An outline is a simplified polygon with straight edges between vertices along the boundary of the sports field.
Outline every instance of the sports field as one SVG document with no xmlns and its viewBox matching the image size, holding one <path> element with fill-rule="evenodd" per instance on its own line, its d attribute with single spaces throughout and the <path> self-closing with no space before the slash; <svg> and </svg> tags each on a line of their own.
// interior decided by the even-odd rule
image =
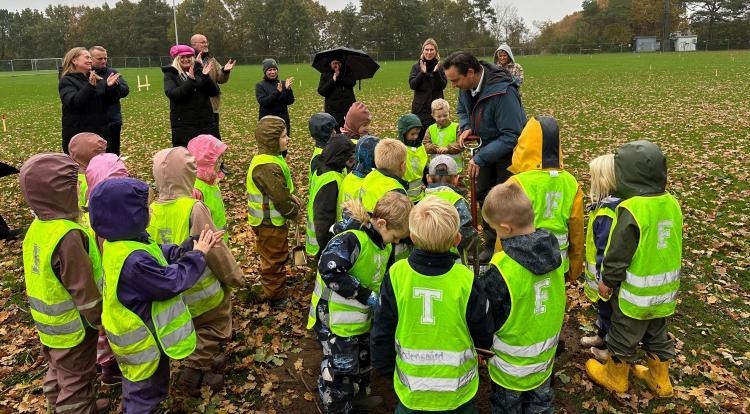
<svg viewBox="0 0 750 414">
<path fill-rule="evenodd" d="M 670 325 L 680 353 L 670 369 L 677 393 L 673 400 L 657 401 L 643 385 L 631 381 L 630 393 L 616 396 L 605 393 L 587 379 L 583 365 L 590 354 L 578 345 L 578 337 L 594 332 L 595 313 L 578 286 L 569 288 L 569 312 L 563 336 L 567 350 L 557 360 L 554 373 L 558 412 L 750 412 L 750 163 L 750 51 L 657 54 L 576 55 L 516 57 L 524 67 L 523 102 L 528 115 L 551 114 L 559 120 L 566 165 L 588 190 L 587 164 L 593 157 L 612 151 L 624 142 L 646 138 L 660 145 L 669 159 L 669 188 L 681 203 L 686 223 L 680 303 Z M 257 302 L 259 288 L 258 263 L 246 218 L 244 175 L 254 152 L 254 133 L 258 110 L 253 86 L 262 76 L 260 66 L 244 66 L 233 69 L 229 83 L 222 86 L 221 132 L 229 147 L 225 162 L 231 173 L 222 185 L 228 212 L 232 250 L 246 273 L 246 286 L 235 294 L 235 338 L 228 348 L 230 369 L 225 393 L 211 396 L 206 388 L 203 399 L 190 399 L 174 391 L 169 403 L 174 412 L 316 412 L 315 403 L 319 352 L 311 334 L 304 329 L 312 286 L 310 269 L 291 269 L 295 306 L 280 314 Z M 20 242 L 0 242 L 0 412 L 40 412 L 44 408 L 40 385 L 46 368 L 25 300 Z M 19 167 L 31 154 L 60 150 L 60 111 L 56 74 L 0 74 L 0 113 L 7 116 L 7 132 L 0 131 L 0 160 Z M 151 182 L 151 158 L 157 150 L 170 146 L 169 103 L 163 92 L 160 69 L 123 69 L 132 93 L 122 103 L 124 120 L 122 149 L 133 176 Z M 396 118 L 410 110 L 411 94 L 407 81 L 412 62 L 384 62 L 375 79 L 364 81 L 356 97 L 367 104 L 373 116 L 371 132 L 379 137 L 396 137 Z M 307 130 L 307 118 L 323 108 L 323 99 L 316 92 L 319 74 L 309 66 L 281 65 L 280 78 L 295 76 L 296 103 L 290 108 L 292 123 L 290 161 L 295 182 L 306 197 L 306 167 L 313 145 Z M 32 221 L 15 177 L 0 178 L 1 212 L 11 226 L 27 226 Z M 488 377 L 484 372 L 478 396 L 480 408 L 487 409 Z M 138 92 L 136 76 L 149 78 L 151 89 Z M 385 395 L 390 384 L 378 378 L 374 389 Z M 448 87 L 446 98 L 454 104 L 456 92 Z M 120 390 L 101 388 L 100 393 L 116 396 Z"/>
</svg>

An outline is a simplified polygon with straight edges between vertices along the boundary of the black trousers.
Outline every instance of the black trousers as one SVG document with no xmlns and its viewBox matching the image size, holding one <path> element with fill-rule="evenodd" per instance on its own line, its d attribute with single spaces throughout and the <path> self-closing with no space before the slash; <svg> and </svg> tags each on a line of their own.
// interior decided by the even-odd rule
<svg viewBox="0 0 750 414">
<path fill-rule="evenodd" d="M 420 130 L 418 138 L 418 142 L 422 142 L 424 137 L 427 130 L 431 125 L 435 123 L 435 120 L 431 117 L 429 118 L 421 121 L 422 125 L 421 129 Z"/>
<path fill-rule="evenodd" d="M 477 179 L 476 194 L 479 202 L 480 210 L 489 191 L 495 186 L 503 183 L 512 176 L 511 172 L 506 169 L 512 164 L 512 152 L 488 167 L 481 167 Z M 490 226 L 486 225 L 482 227 L 485 235 L 486 241 L 485 247 L 489 250 L 493 249 L 496 241 L 497 236 L 494 230 Z"/>
<path fill-rule="evenodd" d="M 120 155 L 121 135 L 122 124 L 109 124 L 109 132 L 110 136 L 107 140 L 107 147 L 106 152 L 115 154 Z"/>
<path fill-rule="evenodd" d="M 214 112 L 213 115 L 215 120 L 216 126 L 216 138 L 220 140 L 221 140 L 220 131 L 220 126 L 219 121 L 220 115 L 218 112 Z"/>
</svg>

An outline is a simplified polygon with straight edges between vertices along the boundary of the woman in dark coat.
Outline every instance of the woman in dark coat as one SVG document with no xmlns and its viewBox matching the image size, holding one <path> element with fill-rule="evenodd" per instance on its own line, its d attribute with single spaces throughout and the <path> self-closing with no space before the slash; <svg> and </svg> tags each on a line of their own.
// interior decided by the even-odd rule
<svg viewBox="0 0 750 414">
<path fill-rule="evenodd" d="M 330 71 L 321 74 L 318 89 L 318 93 L 325 98 L 324 105 L 324 111 L 335 118 L 339 126 L 344 126 L 344 117 L 351 106 L 356 100 L 354 92 L 354 87 L 357 81 L 351 77 L 342 60 L 334 58 L 330 63 Z"/>
<path fill-rule="evenodd" d="M 195 57 L 194 49 L 185 45 L 176 45 L 171 48 L 170 54 L 174 59 L 172 64 L 161 68 L 164 74 L 164 91 L 170 102 L 170 118 L 173 147 L 180 146 L 186 146 L 191 139 L 202 134 L 208 134 L 219 137 L 219 132 L 213 113 L 210 98 L 219 94 L 219 87 L 208 75 L 213 67 L 211 61 L 204 67 Z"/>
<path fill-rule="evenodd" d="M 269 115 L 278 116 L 284 120 L 287 128 L 287 136 L 291 136 L 291 130 L 288 106 L 293 104 L 295 100 L 293 92 L 291 88 L 294 78 L 292 77 L 288 78 L 284 81 L 279 80 L 278 73 L 278 65 L 274 59 L 269 58 L 263 60 L 262 65 L 264 76 L 263 80 L 256 84 L 256 98 L 259 104 L 259 119 Z"/>
<path fill-rule="evenodd" d="M 64 152 L 68 154 L 68 145 L 73 136 L 81 132 L 89 132 L 96 133 L 108 141 L 109 135 L 107 105 L 118 98 L 119 89 L 116 85 L 120 74 L 111 74 L 106 80 L 100 77 L 92 70 L 92 60 L 89 51 L 82 47 L 76 47 L 67 52 L 64 58 L 62 70 L 58 88 L 62 106 L 62 147 Z"/>
<path fill-rule="evenodd" d="M 418 62 L 413 65 L 409 78 L 409 84 L 414 93 L 412 104 L 412 113 L 418 116 L 422 124 L 422 128 L 418 139 L 422 140 L 427 129 L 431 125 L 435 122 L 431 115 L 431 104 L 433 100 L 444 97 L 443 92 L 447 84 L 447 80 L 442 67 L 439 63 L 440 57 L 437 44 L 435 40 L 430 38 L 423 43 L 422 49 L 422 53 Z"/>
</svg>

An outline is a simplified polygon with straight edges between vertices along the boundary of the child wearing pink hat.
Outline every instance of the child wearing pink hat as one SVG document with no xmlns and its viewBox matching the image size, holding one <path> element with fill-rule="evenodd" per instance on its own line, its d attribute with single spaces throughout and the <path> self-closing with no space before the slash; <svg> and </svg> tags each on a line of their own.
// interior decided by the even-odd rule
<svg viewBox="0 0 750 414">
<path fill-rule="evenodd" d="M 354 140 L 358 140 L 361 136 L 368 135 L 369 131 L 368 130 L 371 120 L 371 115 L 365 104 L 361 102 L 354 102 L 345 116 L 344 125 L 341 130 L 343 134 Z"/>
</svg>

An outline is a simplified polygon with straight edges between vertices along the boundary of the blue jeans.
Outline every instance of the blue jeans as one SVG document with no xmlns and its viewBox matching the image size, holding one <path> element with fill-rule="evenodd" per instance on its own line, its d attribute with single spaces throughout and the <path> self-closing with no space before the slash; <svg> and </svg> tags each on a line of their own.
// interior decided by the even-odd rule
<svg viewBox="0 0 750 414">
<path fill-rule="evenodd" d="M 551 414 L 555 411 L 553 409 L 554 391 L 551 386 L 551 375 L 543 384 L 536 388 L 531 390 L 522 392 L 506 389 L 493 382 L 490 400 L 492 414 Z"/>
<path fill-rule="evenodd" d="M 476 407 L 473 399 L 468 402 L 464 404 L 453 410 L 439 411 L 426 411 L 412 410 L 406 407 L 400 402 L 396 408 L 395 414 L 450 414 L 478 414 L 479 412 Z"/>
</svg>

